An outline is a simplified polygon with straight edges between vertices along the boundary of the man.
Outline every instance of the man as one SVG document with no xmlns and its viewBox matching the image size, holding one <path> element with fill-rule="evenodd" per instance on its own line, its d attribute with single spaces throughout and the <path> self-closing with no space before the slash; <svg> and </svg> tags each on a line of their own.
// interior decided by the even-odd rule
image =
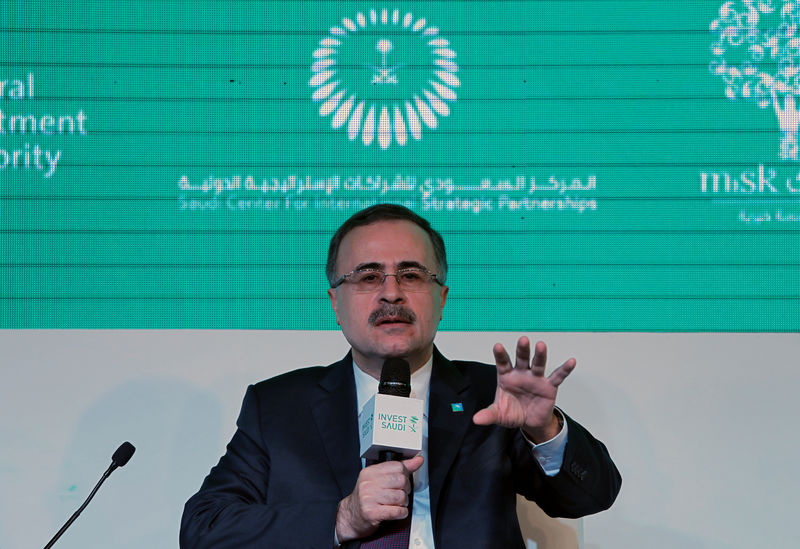
<svg viewBox="0 0 800 549">
<path fill-rule="evenodd" d="M 351 351 L 343 360 L 328 366 L 293 371 L 248 388 L 234 435 L 218 465 L 212 469 L 199 492 L 186 503 L 181 529 L 182 548 L 301 548 L 358 547 L 400 524 L 412 547 L 465 548 L 523 548 L 515 508 L 516 492 L 535 502 L 549 515 L 575 517 L 608 509 L 619 491 L 621 479 L 604 446 L 573 420 L 554 408 L 558 387 L 576 366 L 571 358 L 545 378 L 546 346 L 539 341 L 532 352 L 527 337 L 519 338 L 514 362 L 501 344 L 494 345 L 495 366 L 445 359 L 432 344 L 448 294 L 446 254 L 442 238 L 425 220 L 403 207 L 381 204 L 355 214 L 342 225 L 331 240 L 327 266 L 330 302 Z M 357 411 L 376 392 L 382 366 L 389 356 L 408 360 L 412 373 L 412 396 L 425 400 L 422 455 L 407 460 L 366 465 L 359 458 Z"/>
</svg>

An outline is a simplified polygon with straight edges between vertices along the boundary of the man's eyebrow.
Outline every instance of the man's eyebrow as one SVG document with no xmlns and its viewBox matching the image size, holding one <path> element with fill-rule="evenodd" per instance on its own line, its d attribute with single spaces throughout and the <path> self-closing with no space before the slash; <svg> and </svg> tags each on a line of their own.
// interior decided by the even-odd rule
<svg viewBox="0 0 800 549">
<path fill-rule="evenodd" d="M 367 263 L 363 263 L 359 264 L 353 269 L 354 271 L 365 270 L 384 270 L 384 264 L 377 262 L 369 262 Z"/>
<path fill-rule="evenodd" d="M 353 269 L 354 271 L 365 270 L 380 270 L 385 272 L 385 264 L 378 262 L 368 262 L 359 264 Z M 411 260 L 405 260 L 398 263 L 396 269 L 400 270 L 401 269 L 416 268 L 427 269 L 427 267 L 417 261 Z"/>
<path fill-rule="evenodd" d="M 397 269 L 419 268 L 427 270 L 426 266 L 416 261 L 402 261 L 397 265 Z"/>
</svg>

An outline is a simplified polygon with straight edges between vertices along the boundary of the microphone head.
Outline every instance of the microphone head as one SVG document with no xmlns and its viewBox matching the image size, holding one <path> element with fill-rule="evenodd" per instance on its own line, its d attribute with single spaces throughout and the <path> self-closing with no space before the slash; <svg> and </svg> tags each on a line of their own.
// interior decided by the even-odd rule
<svg viewBox="0 0 800 549">
<path fill-rule="evenodd" d="M 127 441 L 122 443 L 112 456 L 112 461 L 115 466 L 121 467 L 128 463 L 135 451 L 135 447 L 129 442 Z"/>
<path fill-rule="evenodd" d="M 404 397 L 409 397 L 411 389 L 410 384 L 410 366 L 408 362 L 401 358 L 388 358 L 384 363 L 382 368 L 378 391 L 379 394 L 383 394 Z"/>
</svg>

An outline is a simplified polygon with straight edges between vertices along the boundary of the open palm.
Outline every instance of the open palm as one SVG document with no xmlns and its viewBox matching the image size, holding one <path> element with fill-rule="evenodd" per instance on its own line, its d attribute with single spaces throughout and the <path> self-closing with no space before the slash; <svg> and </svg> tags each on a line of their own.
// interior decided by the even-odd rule
<svg viewBox="0 0 800 549">
<path fill-rule="evenodd" d="M 524 336 L 517 341 L 516 359 L 513 364 L 503 345 L 498 343 L 493 348 L 498 374 L 497 388 L 494 403 L 473 415 L 473 420 L 476 424 L 483 425 L 495 424 L 511 428 L 522 428 L 529 437 L 536 442 L 548 440 L 558 433 L 558 421 L 553 413 L 558 387 L 574 369 L 576 365 L 575 359 L 570 358 L 548 376 L 544 377 L 547 358 L 547 349 L 545 344 L 541 341 L 536 344 L 532 360 L 530 350 L 530 341 Z"/>
</svg>

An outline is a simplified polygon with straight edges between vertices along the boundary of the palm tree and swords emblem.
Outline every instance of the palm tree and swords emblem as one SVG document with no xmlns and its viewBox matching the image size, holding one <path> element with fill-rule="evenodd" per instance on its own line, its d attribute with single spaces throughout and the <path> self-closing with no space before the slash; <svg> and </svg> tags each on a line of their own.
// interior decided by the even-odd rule
<svg viewBox="0 0 800 549">
<path fill-rule="evenodd" d="M 340 24 L 334 25 L 313 51 L 309 84 L 313 89 L 312 100 L 319 105 L 319 116 L 329 117 L 332 129 L 345 128 L 350 141 L 360 140 L 365 147 L 377 142 L 381 149 L 388 149 L 392 142 L 404 147 L 410 139 L 421 140 L 424 127 L 430 130 L 437 129 L 439 118 L 450 116 L 450 106 L 457 98 L 455 90 L 460 84 L 456 55 L 448 39 L 444 38 L 437 27 L 430 25 L 424 17 L 418 17 L 409 12 L 401 14 L 400 10 L 372 10 L 365 13 L 359 12 L 353 17 L 344 17 Z"/>
<path fill-rule="evenodd" d="M 393 74 L 399 69 L 406 65 L 401 64 L 390 67 L 387 64 L 387 54 L 393 49 L 393 45 L 391 41 L 387 39 L 381 39 L 377 41 L 376 48 L 382 55 L 382 65 L 379 67 L 365 63 L 365 66 L 374 72 L 372 79 L 372 84 L 398 84 L 397 74 Z"/>
</svg>

